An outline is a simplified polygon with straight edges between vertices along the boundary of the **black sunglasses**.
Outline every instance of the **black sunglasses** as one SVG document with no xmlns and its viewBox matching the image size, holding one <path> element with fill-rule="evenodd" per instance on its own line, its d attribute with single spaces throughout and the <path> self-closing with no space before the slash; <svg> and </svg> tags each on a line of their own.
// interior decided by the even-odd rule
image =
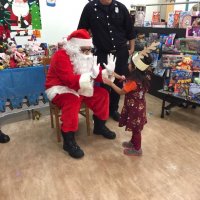
<svg viewBox="0 0 200 200">
<path fill-rule="evenodd" d="M 85 54 L 93 52 L 93 48 L 80 48 L 80 51 Z"/>
</svg>

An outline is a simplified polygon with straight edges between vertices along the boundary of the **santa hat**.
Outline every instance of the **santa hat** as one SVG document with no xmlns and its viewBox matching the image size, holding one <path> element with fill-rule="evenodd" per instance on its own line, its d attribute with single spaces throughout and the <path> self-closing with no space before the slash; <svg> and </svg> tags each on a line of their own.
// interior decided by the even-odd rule
<svg viewBox="0 0 200 200">
<path fill-rule="evenodd" d="M 67 41 L 71 41 L 69 42 L 76 46 L 90 46 L 92 47 L 93 45 L 92 40 L 88 31 L 84 29 L 79 29 L 73 32 L 67 37 Z"/>
</svg>

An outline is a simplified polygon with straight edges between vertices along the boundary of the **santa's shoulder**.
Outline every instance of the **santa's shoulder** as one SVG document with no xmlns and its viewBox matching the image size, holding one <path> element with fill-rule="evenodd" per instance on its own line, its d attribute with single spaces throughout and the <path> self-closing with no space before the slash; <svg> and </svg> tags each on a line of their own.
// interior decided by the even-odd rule
<svg viewBox="0 0 200 200">
<path fill-rule="evenodd" d="M 69 59 L 69 55 L 65 52 L 67 51 L 63 49 L 60 49 L 56 51 L 52 57 L 52 58 L 56 59 L 54 58 L 57 58 L 62 59 L 60 58 L 65 59 Z"/>
</svg>

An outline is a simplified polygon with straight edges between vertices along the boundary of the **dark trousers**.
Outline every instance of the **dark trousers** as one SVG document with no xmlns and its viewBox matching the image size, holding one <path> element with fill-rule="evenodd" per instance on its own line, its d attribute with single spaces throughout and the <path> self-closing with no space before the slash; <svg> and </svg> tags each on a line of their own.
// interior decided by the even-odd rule
<svg viewBox="0 0 200 200">
<path fill-rule="evenodd" d="M 128 48 L 129 47 L 125 46 L 123 47 L 122 47 L 115 52 L 112 52 L 112 53 L 117 59 L 116 58 L 116 63 L 115 72 L 120 75 L 125 75 L 125 77 L 128 73 L 128 56 L 129 58 Z M 113 89 L 106 85 L 102 84 L 101 86 L 107 89 L 110 93 L 110 114 L 111 114 L 115 111 L 117 111 L 119 106 L 118 106 L 120 98 L 120 94 L 119 96 Z M 95 53 L 96 56 L 97 54 L 98 60 L 97 62 L 101 64 L 102 67 L 104 68 L 104 67 L 103 63 L 107 64 L 107 55 L 111 52 L 106 52 L 98 50 Z M 123 83 L 121 81 L 120 83 L 118 79 L 115 79 L 114 83 L 119 87 L 121 88 L 123 87 Z"/>
</svg>

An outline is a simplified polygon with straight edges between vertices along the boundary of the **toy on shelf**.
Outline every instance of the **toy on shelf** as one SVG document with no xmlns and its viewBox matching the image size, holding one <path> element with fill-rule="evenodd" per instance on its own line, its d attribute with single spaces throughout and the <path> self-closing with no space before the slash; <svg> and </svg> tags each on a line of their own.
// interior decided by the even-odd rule
<svg viewBox="0 0 200 200">
<path fill-rule="evenodd" d="M 170 91 L 174 93 L 174 95 L 179 96 L 185 97 L 188 96 L 189 92 L 189 85 L 192 81 L 192 73 L 191 71 L 183 70 L 171 70 L 169 85 L 168 87 Z"/>
<path fill-rule="evenodd" d="M 198 83 L 190 83 L 189 94 L 189 95 L 191 99 L 200 103 L 200 78 Z"/>
<path fill-rule="evenodd" d="M 178 66 L 177 64 L 176 69 L 183 70 L 189 70 L 189 72 L 192 68 L 192 61 L 191 57 L 187 56 L 184 56 L 182 61 L 178 63 Z"/>
<path fill-rule="evenodd" d="M 146 11 L 146 6 L 142 5 L 141 6 L 139 5 L 137 6 L 136 7 L 136 11 L 135 22 L 135 26 L 143 26 L 144 24 L 145 17 Z"/>
<path fill-rule="evenodd" d="M 179 28 L 186 28 L 191 25 L 191 21 L 192 17 L 190 12 L 186 11 L 184 11 L 180 13 Z"/>
<path fill-rule="evenodd" d="M 180 50 L 182 53 L 195 54 L 199 54 L 200 52 L 200 40 L 193 38 L 179 38 L 180 42 Z"/>
<path fill-rule="evenodd" d="M 153 11 L 152 19 L 152 23 L 155 23 L 160 22 L 160 12 L 158 11 Z"/>
<path fill-rule="evenodd" d="M 200 59 L 194 59 L 192 63 L 192 71 L 195 72 L 200 72 Z"/>
<path fill-rule="evenodd" d="M 172 45 L 173 45 L 174 41 L 174 39 L 176 35 L 175 33 L 171 33 L 171 35 L 170 33 L 166 40 L 165 45 L 168 47 Z"/>
<path fill-rule="evenodd" d="M 174 28 L 178 28 L 179 26 L 180 13 L 183 11 L 177 10 L 176 10 L 174 14 L 174 22 L 173 26 Z"/>
<path fill-rule="evenodd" d="M 174 12 L 169 12 L 168 14 L 168 18 L 167 27 L 172 28 L 174 27 Z"/>
<path fill-rule="evenodd" d="M 177 55 L 167 54 L 163 54 L 162 57 L 163 67 L 165 67 L 169 68 L 169 67 L 173 69 L 175 69 L 177 65 L 177 63 L 180 63 L 182 61 L 183 57 L 183 55 Z"/>
<path fill-rule="evenodd" d="M 200 26 L 188 26 L 186 30 L 186 37 L 189 38 L 199 38 L 200 40 Z"/>
<path fill-rule="evenodd" d="M 144 27 L 151 27 L 152 25 L 151 21 L 144 21 Z"/>
</svg>

